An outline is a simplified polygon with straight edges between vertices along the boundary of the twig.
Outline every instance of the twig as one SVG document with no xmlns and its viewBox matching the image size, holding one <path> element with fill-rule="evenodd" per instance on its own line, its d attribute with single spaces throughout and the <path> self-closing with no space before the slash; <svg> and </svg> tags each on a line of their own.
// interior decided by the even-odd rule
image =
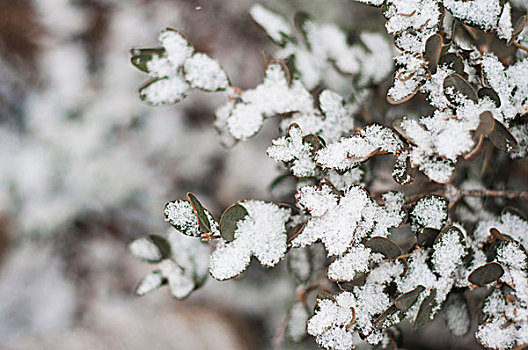
<svg viewBox="0 0 528 350">
<path fill-rule="evenodd" d="M 528 52 L 528 47 L 525 46 L 521 44 L 514 40 L 513 39 L 512 44 L 518 48 L 522 49 Z"/>
</svg>

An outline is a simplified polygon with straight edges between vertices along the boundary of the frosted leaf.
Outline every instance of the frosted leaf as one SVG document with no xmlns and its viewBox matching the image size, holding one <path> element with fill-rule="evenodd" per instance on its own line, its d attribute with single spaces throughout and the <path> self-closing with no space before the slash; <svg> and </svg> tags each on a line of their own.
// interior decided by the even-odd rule
<svg viewBox="0 0 528 350">
<path fill-rule="evenodd" d="M 454 163 L 444 159 L 437 157 L 429 157 L 423 158 L 420 162 L 416 162 L 416 158 L 412 156 L 412 161 L 419 164 L 419 169 L 433 181 L 444 184 L 449 182 L 453 176 L 455 170 Z"/>
<path fill-rule="evenodd" d="M 475 25 L 485 30 L 493 29 L 496 25 L 500 15 L 501 15 L 501 6 L 499 0 L 480 0 L 474 1 L 452 0 L 444 0 L 443 3 L 446 9 L 456 18 L 471 25 Z"/>
<path fill-rule="evenodd" d="M 433 253 L 431 261 L 434 269 L 441 277 L 449 278 L 453 274 L 457 267 L 461 265 L 463 257 L 466 255 L 466 250 L 462 240 L 463 238 L 460 231 L 454 227 L 449 227 L 442 231 L 437 238 L 437 239 L 433 246 Z"/>
<path fill-rule="evenodd" d="M 193 210 L 192 205 L 188 201 L 184 200 L 176 200 L 178 201 L 169 202 L 166 204 L 164 209 L 165 221 L 167 221 L 176 228 L 183 233 L 190 236 L 200 236 L 201 234 L 197 218 Z"/>
<path fill-rule="evenodd" d="M 316 337 L 316 341 L 319 346 L 324 349 L 341 350 L 348 350 L 354 348 L 354 341 L 353 334 L 349 332 L 346 328 L 342 327 L 335 327 L 321 334 Z"/>
<path fill-rule="evenodd" d="M 163 278 L 159 271 L 153 271 L 145 276 L 139 283 L 136 289 L 136 293 L 138 296 L 142 296 L 160 287 L 163 283 Z"/>
<path fill-rule="evenodd" d="M 302 230 L 291 242 L 293 247 L 305 246 L 310 245 L 316 241 L 321 240 L 327 251 L 328 255 L 339 255 L 345 252 L 351 244 L 354 237 L 354 231 L 361 217 L 362 210 L 369 200 L 367 193 L 359 186 L 353 186 L 340 198 L 338 204 L 336 197 L 331 195 L 330 189 L 324 186 L 319 190 L 301 190 L 297 196 L 299 203 L 309 209 L 314 217 L 309 220 Z"/>
<path fill-rule="evenodd" d="M 383 194 L 382 197 L 384 201 L 384 205 L 380 206 L 374 203 L 372 212 L 375 213 L 374 222 L 375 222 L 374 227 L 372 230 L 372 236 L 378 236 L 387 237 L 389 233 L 388 229 L 391 228 L 400 226 L 406 218 L 406 213 L 404 209 L 405 201 L 404 195 L 399 192 L 392 191 Z"/>
<path fill-rule="evenodd" d="M 280 261 L 286 252 L 286 242 L 287 238 L 285 224 L 290 219 L 290 210 L 281 208 L 275 204 L 252 200 L 238 203 L 247 210 L 249 215 L 237 223 L 237 228 L 234 234 L 234 241 L 228 242 L 222 239 L 218 242 L 216 250 L 212 253 L 210 261 L 210 271 L 212 276 L 219 280 L 225 280 L 235 277 L 246 269 L 250 261 L 251 256 L 255 256 L 260 263 L 268 267 L 272 267 Z"/>
<path fill-rule="evenodd" d="M 393 34 L 409 30 L 410 29 L 420 30 L 423 28 L 431 28 L 437 26 L 439 23 L 441 13 L 437 1 L 431 0 L 401 0 L 397 1 L 388 1 L 388 8 L 385 15 L 388 19 L 385 25 L 388 32 Z"/>
<path fill-rule="evenodd" d="M 508 41 L 512 38 L 513 30 L 511 16 L 511 6 L 509 2 L 505 2 L 501 15 L 498 22 L 497 33 L 499 38 L 504 39 Z"/>
<path fill-rule="evenodd" d="M 427 260 L 428 256 L 427 251 L 421 250 L 414 250 L 408 260 L 409 269 L 398 285 L 398 291 L 402 293 L 402 294 L 413 290 L 421 285 L 428 289 L 435 288 L 437 281 L 437 279 L 433 273 L 429 268 L 427 264 Z"/>
<path fill-rule="evenodd" d="M 430 195 L 422 198 L 417 201 L 410 214 L 412 219 L 412 227 L 415 231 L 422 227 L 428 227 L 440 230 L 444 225 L 447 219 L 447 202 L 443 197 L 435 195 Z"/>
<path fill-rule="evenodd" d="M 284 18 L 258 4 L 254 4 L 250 9 L 249 12 L 254 21 L 258 23 L 266 32 L 271 39 L 278 44 L 282 44 L 286 41 L 286 37 L 290 37 L 292 35 L 290 27 L 288 23 L 284 19 Z"/>
<path fill-rule="evenodd" d="M 183 69 L 185 78 L 191 87 L 201 89 L 208 91 L 213 91 L 224 90 L 229 86 L 229 82 L 225 72 L 217 61 L 202 53 L 197 53 L 186 60 Z"/>
<path fill-rule="evenodd" d="M 177 68 L 172 63 L 166 56 L 153 55 L 151 60 L 146 63 L 147 70 L 150 76 L 155 77 L 164 77 L 173 75 Z"/>
<path fill-rule="evenodd" d="M 179 76 L 162 78 L 149 82 L 140 89 L 140 98 L 147 103 L 154 106 L 159 106 L 176 103 L 184 99 L 187 95 L 189 91 L 189 85 Z"/>
<path fill-rule="evenodd" d="M 312 273 L 312 254 L 310 254 L 308 246 L 304 248 L 295 248 L 291 249 L 288 253 L 288 267 L 298 281 L 303 282 L 308 281 Z"/>
<path fill-rule="evenodd" d="M 176 298 L 180 299 L 186 297 L 194 290 L 195 286 L 195 282 L 193 279 L 192 272 L 187 272 L 179 266 L 172 260 L 166 260 L 162 261 L 159 265 L 159 269 L 162 276 L 167 279 L 167 282 L 172 295 Z"/>
<path fill-rule="evenodd" d="M 354 318 L 354 313 L 350 305 L 339 305 L 338 300 L 326 299 L 317 299 L 317 307 L 315 313 L 308 322 L 307 329 L 308 334 L 315 336 L 320 335 L 332 328 L 348 325 Z M 343 299 L 349 297 L 354 299 L 353 295 L 348 292 L 343 292 L 344 296 Z"/>
<path fill-rule="evenodd" d="M 341 95 L 329 90 L 323 90 L 319 96 L 320 107 L 328 122 L 333 121 L 338 124 L 342 132 L 347 132 L 353 129 L 353 120 L 351 116 L 351 108 L 345 102 Z"/>
<path fill-rule="evenodd" d="M 290 85 L 282 66 L 278 62 L 268 66 L 266 70 L 264 81 L 254 89 L 243 92 L 240 96 L 240 102 L 235 105 L 230 115 L 227 119 L 227 124 L 229 132 L 237 139 L 244 140 L 254 135 L 262 126 L 264 118 L 269 118 L 277 114 L 292 112 L 297 111 L 304 112 L 313 111 L 313 101 L 309 93 L 298 80 L 294 80 Z"/>
<path fill-rule="evenodd" d="M 302 131 L 298 125 L 292 124 L 288 130 L 288 135 L 272 141 L 272 145 L 266 150 L 269 157 L 277 161 L 288 162 L 292 162 L 290 168 L 293 174 L 298 177 L 309 177 L 315 175 L 316 165 L 312 157 L 313 147 L 308 142 L 304 142 Z"/>
<path fill-rule="evenodd" d="M 514 152 L 510 153 L 510 157 L 515 158 L 513 159 L 520 158 L 526 158 L 528 155 L 528 124 L 524 124 L 520 125 L 516 125 L 508 129 L 512 135 L 517 141 L 518 145 Z"/>
<path fill-rule="evenodd" d="M 328 279 L 335 281 L 350 281 L 357 277 L 357 274 L 363 272 L 367 272 L 369 259 L 371 250 L 369 248 L 359 247 L 352 247 L 346 254 L 338 258 L 333 262 L 329 266 L 327 273 Z"/>
<path fill-rule="evenodd" d="M 391 129 L 377 124 L 371 124 L 359 131 L 357 135 L 347 138 L 343 138 L 338 142 L 332 143 L 327 147 L 317 152 L 316 161 L 324 167 L 341 170 L 345 170 L 354 167 L 359 162 L 366 159 L 376 152 L 393 153 L 404 146 Z"/>
<path fill-rule="evenodd" d="M 168 58 L 174 67 L 178 67 L 182 65 L 187 58 L 191 56 L 194 51 L 193 47 L 189 44 L 185 38 L 177 31 L 171 28 L 167 28 L 160 33 L 159 40 L 160 44 L 165 50 Z"/>
<path fill-rule="evenodd" d="M 486 323 L 479 326 L 475 335 L 478 341 L 485 347 L 499 350 L 512 348 L 515 342 L 515 327 L 511 325 L 508 327 L 508 321 L 502 317 L 498 317 L 493 319 Z"/>
<path fill-rule="evenodd" d="M 520 217 L 509 212 L 504 212 L 501 216 L 494 220 L 480 221 L 475 231 L 475 238 L 478 243 L 482 244 L 486 242 L 491 228 L 495 228 L 500 232 L 507 235 L 520 242 L 525 249 L 528 247 L 528 238 L 526 234 L 528 231 L 528 221 Z"/>
<path fill-rule="evenodd" d="M 140 238 L 135 240 L 129 245 L 129 249 L 133 256 L 139 259 L 147 261 L 157 261 L 162 259 L 162 254 L 160 250 L 156 244 L 150 240 L 146 238 Z"/>
<path fill-rule="evenodd" d="M 309 318 L 309 314 L 305 306 L 302 302 L 296 302 L 290 309 L 287 316 L 286 336 L 294 342 L 298 342 L 303 339 L 306 335 L 306 328 L 307 322 Z"/>
</svg>

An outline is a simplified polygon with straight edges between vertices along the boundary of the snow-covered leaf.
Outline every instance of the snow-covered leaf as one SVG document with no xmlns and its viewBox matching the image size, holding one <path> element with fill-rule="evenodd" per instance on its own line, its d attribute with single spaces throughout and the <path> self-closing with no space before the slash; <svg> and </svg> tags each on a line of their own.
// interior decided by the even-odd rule
<svg viewBox="0 0 528 350">
<path fill-rule="evenodd" d="M 217 61 L 202 53 L 196 53 L 185 61 L 183 68 L 185 79 L 190 85 L 192 88 L 196 88 L 208 91 L 226 90 L 230 85 L 226 74 Z"/>
</svg>

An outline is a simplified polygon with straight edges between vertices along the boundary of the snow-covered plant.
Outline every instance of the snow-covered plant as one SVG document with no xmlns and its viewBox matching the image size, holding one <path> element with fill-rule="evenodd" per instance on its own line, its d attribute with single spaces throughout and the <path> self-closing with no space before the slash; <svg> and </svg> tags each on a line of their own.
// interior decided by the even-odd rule
<svg viewBox="0 0 528 350">
<path fill-rule="evenodd" d="M 164 210 L 165 218 L 176 230 L 165 236 L 154 235 L 136 240 L 129 246 L 134 255 L 157 266 L 140 284 L 136 293 L 142 295 L 167 282 L 174 296 L 182 299 L 204 282 L 206 270 L 217 280 L 233 279 L 245 271 L 253 257 L 266 267 L 273 267 L 287 256 L 287 264 L 298 287 L 297 298 L 288 312 L 282 333 L 299 342 L 307 332 L 324 349 L 351 349 L 358 345 L 393 347 L 403 329 L 417 330 L 443 312 L 447 328 L 456 336 L 464 336 L 477 321 L 476 340 L 489 349 L 506 349 L 528 345 L 528 222 L 518 210 L 526 209 L 527 187 L 528 123 L 528 68 L 525 6 L 519 1 L 479 0 L 359 0 L 369 5 L 381 7 L 387 32 L 393 36 L 394 48 L 383 34 L 362 32 L 354 36 L 332 24 L 324 24 L 301 12 L 291 21 L 257 4 L 249 13 L 278 47 L 266 66 L 262 83 L 244 91 L 232 85 L 225 70 L 214 59 L 196 51 L 179 31 L 168 28 L 159 35 L 160 48 L 132 49 L 132 64 L 152 77 L 140 90 L 140 97 L 152 106 L 178 103 L 194 89 L 224 93 L 227 101 L 217 109 L 215 125 L 224 144 L 232 146 L 257 134 L 267 118 L 278 117 L 281 136 L 272 141 L 266 152 L 284 172 L 272 185 L 283 189 L 277 199 L 290 204 L 279 204 L 256 200 L 243 200 L 228 207 L 217 218 L 190 193 L 187 199 L 168 202 Z M 501 174 L 501 169 L 509 169 L 516 164 L 517 173 Z M 508 204 L 519 208 L 501 210 Z M 190 236 L 178 240 L 174 234 Z M 392 83 L 386 82 L 393 71 Z"/>
</svg>

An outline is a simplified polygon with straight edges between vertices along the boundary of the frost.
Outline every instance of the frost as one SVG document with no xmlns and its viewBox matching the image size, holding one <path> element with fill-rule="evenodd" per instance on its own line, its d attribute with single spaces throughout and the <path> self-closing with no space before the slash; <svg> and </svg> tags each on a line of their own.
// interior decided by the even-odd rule
<svg viewBox="0 0 528 350">
<path fill-rule="evenodd" d="M 498 24 L 497 33 L 499 38 L 504 39 L 508 41 L 511 39 L 513 32 L 512 24 L 511 19 L 511 6 L 509 2 L 507 2 L 506 4 L 505 2 Z"/>
<path fill-rule="evenodd" d="M 185 61 L 183 68 L 184 70 L 185 79 L 190 83 L 191 87 L 209 91 L 225 90 L 230 85 L 226 74 L 217 61 L 202 53 L 197 53 Z"/>
<path fill-rule="evenodd" d="M 306 327 L 309 316 L 308 312 L 305 306 L 302 302 L 296 302 L 290 309 L 288 315 L 287 323 L 286 334 L 289 338 L 295 342 L 298 342 L 303 339 L 306 335 Z"/>
<path fill-rule="evenodd" d="M 211 274 L 215 279 L 224 280 L 235 277 L 245 270 L 249 263 L 252 255 L 262 264 L 269 267 L 273 266 L 279 262 L 286 252 L 286 234 L 285 223 L 289 220 L 290 214 L 290 210 L 281 208 L 277 205 L 260 201 L 252 200 L 238 203 L 248 211 L 249 215 L 244 219 L 238 222 L 233 242 L 227 242 L 222 239 L 218 242 L 216 250 L 211 254 L 210 263 L 210 270 Z"/>
<path fill-rule="evenodd" d="M 170 29 L 163 30 L 160 35 L 159 38 L 160 45 L 164 48 L 167 54 L 168 59 L 174 67 L 178 67 L 182 66 L 186 59 L 190 57 L 194 51 L 193 47 L 189 44 L 185 38 L 177 31 L 169 28 Z"/>
<path fill-rule="evenodd" d="M 154 106 L 158 106 L 176 103 L 184 99 L 187 95 L 189 91 L 189 85 L 180 77 L 176 76 L 176 77 L 158 79 L 149 83 L 140 89 L 140 97 L 146 102 Z"/>
<path fill-rule="evenodd" d="M 512 348 L 515 341 L 515 331 L 513 326 L 507 326 L 507 322 L 503 317 L 499 317 L 479 326 L 476 333 L 476 337 L 479 342 L 486 347 L 500 350 Z"/>
<path fill-rule="evenodd" d="M 463 244 L 461 234 L 457 229 L 451 228 L 441 232 L 438 241 L 434 243 L 433 249 L 432 262 L 435 271 L 442 277 L 448 278 L 453 274 L 457 267 L 462 264 L 462 258 L 465 256 L 466 250 Z"/>
<path fill-rule="evenodd" d="M 523 270 L 527 268 L 527 255 L 525 251 L 516 243 L 512 242 L 506 242 L 497 249 L 497 261 L 503 265 L 506 266 Z"/>
<path fill-rule="evenodd" d="M 288 130 L 288 135 L 272 141 L 272 145 L 266 150 L 269 157 L 277 161 L 288 162 L 292 162 L 291 170 L 294 175 L 300 177 L 307 177 L 315 175 L 316 165 L 313 159 L 312 153 L 314 150 L 312 146 L 308 142 L 304 142 L 302 131 L 298 125 L 292 124 Z"/>
</svg>

